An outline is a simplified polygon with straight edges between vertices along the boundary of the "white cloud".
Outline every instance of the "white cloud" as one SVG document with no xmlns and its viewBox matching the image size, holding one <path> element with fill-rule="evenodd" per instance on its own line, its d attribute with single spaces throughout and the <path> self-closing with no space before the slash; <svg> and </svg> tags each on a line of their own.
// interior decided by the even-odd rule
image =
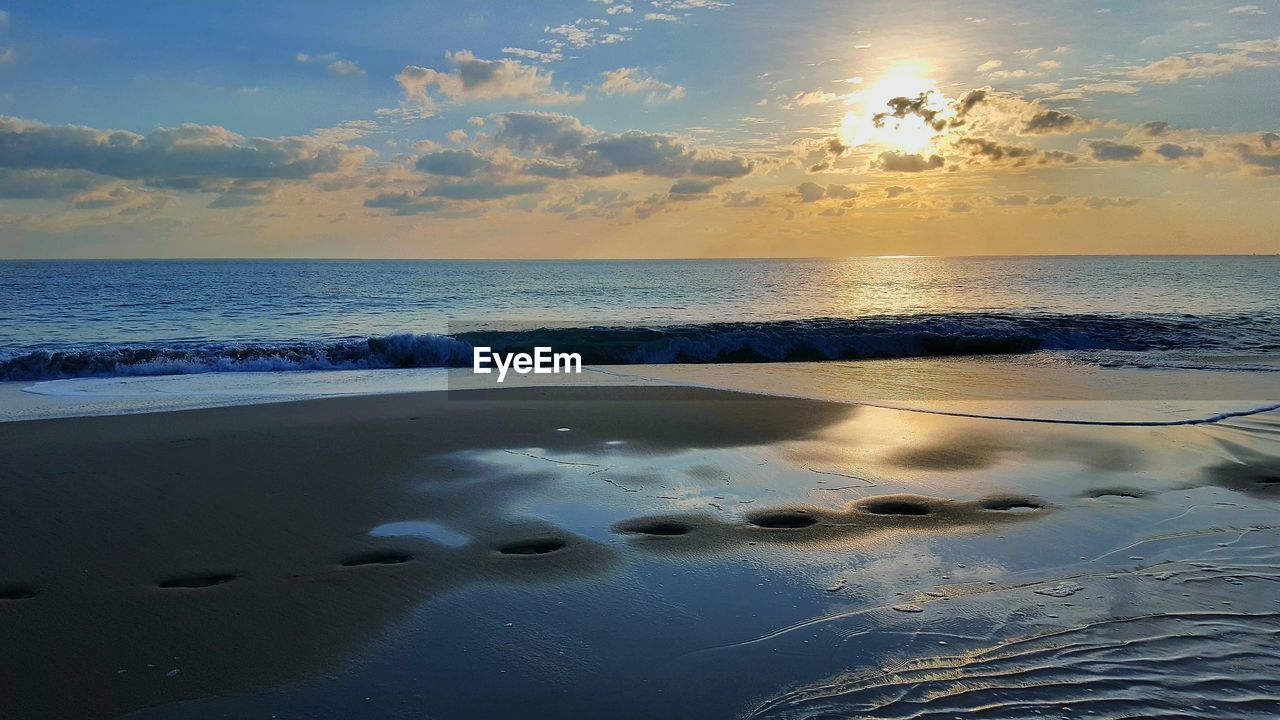
<svg viewBox="0 0 1280 720">
<path fill-rule="evenodd" d="M 345 60 L 338 60 L 329 64 L 327 68 L 330 72 L 339 75 L 357 77 L 364 77 L 366 73 L 356 62 Z"/>
<path fill-rule="evenodd" d="M 602 73 L 604 80 L 599 89 L 607 95 L 633 95 L 647 93 L 646 101 L 652 103 L 682 99 L 685 95 L 685 88 L 658 80 L 647 74 L 644 70 L 634 67 L 624 67 Z"/>
<path fill-rule="evenodd" d="M 418 66 L 408 66 L 394 77 L 404 90 L 404 101 L 429 110 L 435 107 L 433 92 L 453 102 L 463 102 L 505 99 L 520 99 L 539 104 L 556 104 L 582 101 L 583 97 L 554 87 L 552 73 L 511 59 L 487 60 L 477 58 L 467 49 L 445 54 L 454 69 L 446 72 Z"/>
<path fill-rule="evenodd" d="M 1268 13 L 1257 5 L 1242 5 L 1230 8 L 1227 12 L 1233 15 L 1264 15 Z"/>
</svg>

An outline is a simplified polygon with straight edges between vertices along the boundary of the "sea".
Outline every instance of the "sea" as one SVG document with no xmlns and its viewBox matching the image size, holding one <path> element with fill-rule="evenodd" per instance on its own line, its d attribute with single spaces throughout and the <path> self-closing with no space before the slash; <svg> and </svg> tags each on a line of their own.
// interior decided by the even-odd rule
<svg viewBox="0 0 1280 720">
<path fill-rule="evenodd" d="M 1187 368 L 1267 372 L 1280 367 L 1280 258 L 1276 256 L 1083 257 L 888 257 L 833 259 L 574 261 L 310 260 L 101 260 L 0 262 L 0 381 L 255 372 L 368 370 L 467 366 L 475 345 L 510 351 L 542 345 L 581 354 L 587 364 L 754 363 L 955 356 L 1032 355 L 1099 367 Z"/>
</svg>

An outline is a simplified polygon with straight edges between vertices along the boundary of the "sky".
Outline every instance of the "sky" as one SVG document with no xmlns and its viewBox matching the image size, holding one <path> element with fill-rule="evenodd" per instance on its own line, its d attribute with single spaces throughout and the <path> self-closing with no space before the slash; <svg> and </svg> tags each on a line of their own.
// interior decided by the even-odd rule
<svg viewBox="0 0 1280 720">
<path fill-rule="evenodd" d="M 572 0 L 564 2 L 58 2 L 0 0 L 0 257 L 352 257 L 571 258 L 1067 254 L 1280 253 L 1280 1 L 933 2 L 724 0 Z"/>
</svg>

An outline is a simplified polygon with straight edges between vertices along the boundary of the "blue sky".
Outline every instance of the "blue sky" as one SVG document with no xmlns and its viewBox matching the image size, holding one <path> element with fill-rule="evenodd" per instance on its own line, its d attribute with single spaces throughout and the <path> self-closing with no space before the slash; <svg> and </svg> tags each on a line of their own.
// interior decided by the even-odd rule
<svg viewBox="0 0 1280 720">
<path fill-rule="evenodd" d="M 1280 3 L 1220 2 L 931 3 L 582 0 L 576 2 L 0 3 L 0 256 L 122 255 L 553 256 L 804 255 L 1203 251 L 1274 252 L 1280 121 Z"/>
</svg>

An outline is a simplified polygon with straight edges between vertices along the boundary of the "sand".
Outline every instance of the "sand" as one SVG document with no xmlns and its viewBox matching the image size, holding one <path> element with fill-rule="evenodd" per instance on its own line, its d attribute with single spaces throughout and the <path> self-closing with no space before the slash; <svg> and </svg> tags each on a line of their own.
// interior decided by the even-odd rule
<svg viewBox="0 0 1280 720">
<path fill-rule="evenodd" d="M 1280 508 L 1280 414 L 1265 413 L 1194 426 L 1122 428 L 973 419 L 691 388 L 574 387 L 386 395 L 133 415 L 0 423 L 0 717 L 805 717 L 827 713 L 897 718 L 925 708 L 946 717 L 992 706 L 1004 718 L 1072 705 L 1107 712 L 1169 710 L 1193 692 L 1237 718 L 1280 713 L 1275 509 Z"/>
</svg>

